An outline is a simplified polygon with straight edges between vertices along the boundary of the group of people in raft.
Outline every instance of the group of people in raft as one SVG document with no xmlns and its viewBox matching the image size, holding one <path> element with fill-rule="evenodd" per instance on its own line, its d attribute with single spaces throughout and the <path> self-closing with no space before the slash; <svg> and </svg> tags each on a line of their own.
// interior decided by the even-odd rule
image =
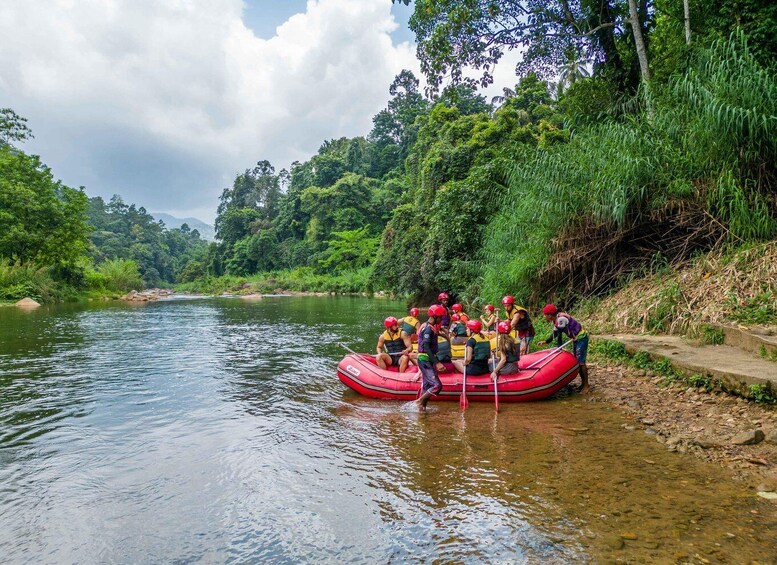
<svg viewBox="0 0 777 565">
<path fill-rule="evenodd" d="M 428 307 L 428 320 L 423 324 L 419 321 L 420 309 L 416 307 L 410 308 L 408 315 L 400 319 L 390 316 L 384 320 L 385 331 L 379 337 L 376 349 L 376 362 L 383 370 L 395 365 L 400 372 L 405 372 L 411 364 L 416 365 L 422 376 L 422 394 L 416 402 L 424 410 L 430 397 L 439 393 L 443 387 L 438 374 L 446 371 L 445 362 L 451 362 L 456 371 L 473 376 L 488 374 L 494 379 L 501 375 L 519 373 L 519 357 L 527 353 L 535 336 L 535 330 L 528 311 L 515 303 L 514 296 L 505 296 L 502 300 L 504 317 L 500 318 L 498 310 L 488 303 L 479 319 L 470 318 L 459 303 L 449 306 L 449 295 L 443 291 L 438 297 L 439 303 Z M 572 344 L 572 351 L 580 365 L 581 393 L 589 391 L 587 365 L 588 335 L 579 322 L 552 304 L 547 304 L 542 311 L 543 317 L 553 325 L 553 332 L 543 343 L 549 344 L 556 340 L 559 345 L 565 336 Z M 465 357 L 461 360 L 452 360 L 451 344 L 465 345 Z M 492 354 L 491 339 L 497 336 L 496 350 L 498 357 Z M 412 347 L 417 341 L 417 353 Z"/>
</svg>

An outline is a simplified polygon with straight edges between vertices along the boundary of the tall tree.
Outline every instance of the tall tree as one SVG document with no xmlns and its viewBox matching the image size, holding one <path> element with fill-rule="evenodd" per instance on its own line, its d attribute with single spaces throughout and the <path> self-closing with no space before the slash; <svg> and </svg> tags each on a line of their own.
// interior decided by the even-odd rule
<svg viewBox="0 0 777 565">
<path fill-rule="evenodd" d="M 625 81 L 624 66 L 617 48 L 615 32 L 619 27 L 619 12 L 614 1 L 606 0 L 514 0 L 499 2 L 492 0 L 417 0 L 409 25 L 416 34 L 421 67 L 428 80 L 430 90 L 438 91 L 447 76 L 455 83 L 462 82 L 485 86 L 493 82 L 493 70 L 506 51 L 519 48 L 525 51 L 523 61 L 516 67 L 520 75 L 532 70 L 545 79 L 554 76 L 557 68 L 566 62 L 568 50 L 572 48 L 608 71 L 619 83 Z M 479 79 L 471 79 L 463 72 L 467 67 L 483 71 Z"/>
<path fill-rule="evenodd" d="M 645 83 L 650 81 L 650 72 L 649 68 L 647 50 L 643 36 L 636 0 L 628 0 L 630 17 L 629 22 L 631 26 L 634 38 L 642 79 Z"/>
</svg>

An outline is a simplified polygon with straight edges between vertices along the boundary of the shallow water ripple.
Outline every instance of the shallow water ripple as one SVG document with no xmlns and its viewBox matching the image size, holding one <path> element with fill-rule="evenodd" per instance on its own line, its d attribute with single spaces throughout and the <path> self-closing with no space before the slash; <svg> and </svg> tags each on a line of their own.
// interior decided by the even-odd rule
<svg viewBox="0 0 777 565">
<path fill-rule="evenodd" d="M 772 506 L 728 481 L 720 470 L 666 451 L 636 432 L 625 432 L 619 413 L 573 396 L 539 404 L 505 406 L 497 417 L 491 406 L 473 403 L 464 415 L 454 403 L 432 406 L 429 414 L 419 415 L 407 404 L 371 401 L 351 394 L 336 379 L 334 367 L 343 352 L 335 343 L 343 340 L 357 350 L 372 350 L 384 315 L 403 311 L 400 303 L 352 298 L 281 298 L 249 303 L 238 299 L 180 300 L 148 304 L 45 307 L 32 312 L 0 309 L 0 553 L 9 563 L 201 562 L 474 562 L 571 563 L 624 559 L 630 562 L 660 562 L 678 554 L 732 562 L 755 558 L 767 563 L 777 552 L 772 536 L 777 523 Z M 569 421 L 590 432 L 570 432 Z M 619 542 L 624 531 L 638 539 Z"/>
</svg>

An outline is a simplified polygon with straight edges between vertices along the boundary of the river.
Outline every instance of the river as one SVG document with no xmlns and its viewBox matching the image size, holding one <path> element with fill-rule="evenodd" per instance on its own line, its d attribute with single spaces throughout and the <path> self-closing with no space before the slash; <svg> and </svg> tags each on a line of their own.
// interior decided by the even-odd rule
<svg viewBox="0 0 777 565">
<path fill-rule="evenodd" d="M 378 563 L 407 561 L 556 563 L 603 562 L 772 562 L 777 554 L 775 506 L 729 478 L 721 468 L 666 449 L 643 432 L 624 428 L 624 415 L 594 396 L 564 395 L 546 402 L 503 405 L 498 416 L 489 403 L 474 403 L 462 414 L 457 403 L 431 403 L 429 413 L 419 414 L 406 404 L 360 398 L 337 381 L 335 367 L 343 352 L 336 343 L 343 340 L 358 350 L 372 350 L 384 316 L 403 312 L 402 303 L 359 298 L 271 297 L 255 302 L 233 299 L 180 299 L 141 304 L 111 303 L 49 306 L 30 311 L 0 308 L 0 560 L 5 563 L 63 563 L 320 562 Z"/>
</svg>

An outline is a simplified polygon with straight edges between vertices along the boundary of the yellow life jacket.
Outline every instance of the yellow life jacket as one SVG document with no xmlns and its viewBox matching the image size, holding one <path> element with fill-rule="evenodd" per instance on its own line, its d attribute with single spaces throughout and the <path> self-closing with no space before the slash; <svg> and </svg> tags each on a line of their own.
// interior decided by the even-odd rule
<svg viewBox="0 0 777 565">
<path fill-rule="evenodd" d="M 412 335 L 416 333 L 416 327 L 419 322 L 415 317 L 408 315 L 401 320 L 400 325 L 400 330 L 403 331 L 409 335 Z"/>
<path fill-rule="evenodd" d="M 398 356 L 405 350 L 405 343 L 401 335 L 401 331 L 394 335 L 393 335 L 387 330 L 383 332 L 384 345 L 389 355 L 393 357 Z"/>
<path fill-rule="evenodd" d="M 487 361 L 491 356 L 491 343 L 490 339 L 477 333 L 472 333 L 474 334 L 470 337 L 476 341 L 473 351 L 472 360 L 477 361 Z"/>
</svg>

